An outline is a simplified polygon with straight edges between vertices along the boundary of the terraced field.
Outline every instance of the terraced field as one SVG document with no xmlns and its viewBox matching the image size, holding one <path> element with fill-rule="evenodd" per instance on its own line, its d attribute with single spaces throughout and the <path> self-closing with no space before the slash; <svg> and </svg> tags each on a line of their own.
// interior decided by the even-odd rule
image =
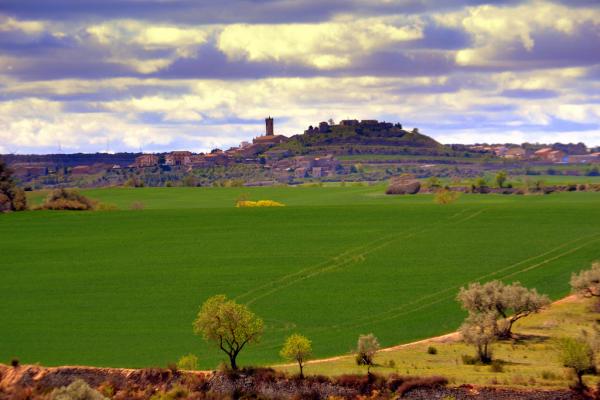
<svg viewBox="0 0 600 400">
<path fill-rule="evenodd" d="M 224 293 L 248 305 L 267 322 L 264 340 L 241 354 L 240 363 L 272 363 L 280 361 L 278 352 L 285 336 L 296 331 L 311 337 L 317 357 L 348 353 L 359 334 L 373 332 L 387 346 L 453 331 L 464 317 L 454 298 L 459 287 L 471 281 L 494 279 L 517 280 L 557 299 L 567 293 L 570 272 L 588 267 L 592 260 L 600 258 L 600 193 L 561 193 L 548 196 L 524 196 L 464 195 L 455 205 L 434 205 L 431 196 L 385 197 L 381 186 L 333 188 L 183 188 L 107 189 L 88 191 L 87 195 L 118 206 L 120 211 L 92 212 L 28 212 L 0 216 L 0 361 L 16 355 L 23 362 L 39 362 L 46 365 L 80 364 L 106 366 L 163 366 L 189 352 L 199 355 L 202 367 L 214 368 L 223 357 L 192 334 L 191 324 L 200 304 L 211 295 Z M 269 199 L 284 202 L 288 207 L 265 209 L 236 209 L 233 202 L 244 193 L 252 200 Z M 143 202 L 145 210 L 128 210 L 133 202 Z"/>
</svg>

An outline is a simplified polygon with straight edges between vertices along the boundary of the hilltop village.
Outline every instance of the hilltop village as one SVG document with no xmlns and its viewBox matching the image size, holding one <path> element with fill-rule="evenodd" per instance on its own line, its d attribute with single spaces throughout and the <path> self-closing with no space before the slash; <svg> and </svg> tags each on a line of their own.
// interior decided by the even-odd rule
<svg viewBox="0 0 600 400">
<path fill-rule="evenodd" d="M 140 186 L 208 186 L 296 184 L 311 182 L 337 181 L 349 182 L 379 181 L 408 173 L 420 178 L 435 177 L 476 178 L 491 170 L 504 170 L 521 175 L 557 174 L 572 175 L 597 175 L 600 162 L 600 150 L 588 148 L 583 144 L 505 144 L 443 145 L 416 129 L 406 130 L 401 124 L 375 120 L 346 119 L 336 123 L 332 120 L 312 124 L 301 134 L 288 136 L 276 133 L 275 120 L 269 116 L 265 121 L 264 133 L 225 150 L 216 148 L 207 153 L 195 153 L 185 149 L 164 153 L 147 154 L 121 153 L 26 155 L 3 155 L 19 180 L 19 184 L 27 189 L 34 189 L 69 186 L 92 187 L 121 185 Z"/>
</svg>

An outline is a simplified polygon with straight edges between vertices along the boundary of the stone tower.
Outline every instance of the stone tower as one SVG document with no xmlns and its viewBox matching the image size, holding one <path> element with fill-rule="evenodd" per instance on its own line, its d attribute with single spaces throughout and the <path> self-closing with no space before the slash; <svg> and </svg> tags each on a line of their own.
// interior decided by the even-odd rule
<svg viewBox="0 0 600 400">
<path fill-rule="evenodd" d="M 265 119 L 266 125 L 266 136 L 274 136 L 274 120 L 269 115 L 269 117 Z"/>
</svg>

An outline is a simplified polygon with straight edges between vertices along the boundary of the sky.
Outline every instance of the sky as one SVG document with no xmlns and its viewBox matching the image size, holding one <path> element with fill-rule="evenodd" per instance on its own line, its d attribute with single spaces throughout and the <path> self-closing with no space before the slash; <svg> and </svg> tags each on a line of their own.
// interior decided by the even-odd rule
<svg viewBox="0 0 600 400">
<path fill-rule="evenodd" d="M 401 123 L 407 128 L 415 128 L 443 143 L 578 142 L 600 146 L 600 0 L 175 0 L 0 0 L 0 153 L 31 153 L 129 151 L 155 152 L 186 149 L 197 152 L 230 147 L 264 133 L 264 117 L 274 116 L 276 133 L 290 136 L 327 119 L 376 119 Z"/>
</svg>

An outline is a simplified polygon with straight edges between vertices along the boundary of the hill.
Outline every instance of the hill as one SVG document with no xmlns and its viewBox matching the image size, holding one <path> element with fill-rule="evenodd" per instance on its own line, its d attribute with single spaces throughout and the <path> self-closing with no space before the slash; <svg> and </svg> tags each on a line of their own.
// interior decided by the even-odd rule
<svg viewBox="0 0 600 400">
<path fill-rule="evenodd" d="M 303 134 L 292 136 L 289 140 L 270 149 L 267 153 L 274 153 L 287 151 L 294 155 L 302 155 L 316 153 L 321 154 L 325 153 L 337 155 L 364 154 L 402 154 L 425 155 L 444 155 L 452 153 L 452 149 L 439 143 L 430 137 L 419 133 L 417 129 L 410 131 L 404 130 L 401 124 L 395 124 L 373 120 L 347 120 L 337 124 L 331 125 L 323 123 L 317 128 L 310 127 Z"/>
</svg>

